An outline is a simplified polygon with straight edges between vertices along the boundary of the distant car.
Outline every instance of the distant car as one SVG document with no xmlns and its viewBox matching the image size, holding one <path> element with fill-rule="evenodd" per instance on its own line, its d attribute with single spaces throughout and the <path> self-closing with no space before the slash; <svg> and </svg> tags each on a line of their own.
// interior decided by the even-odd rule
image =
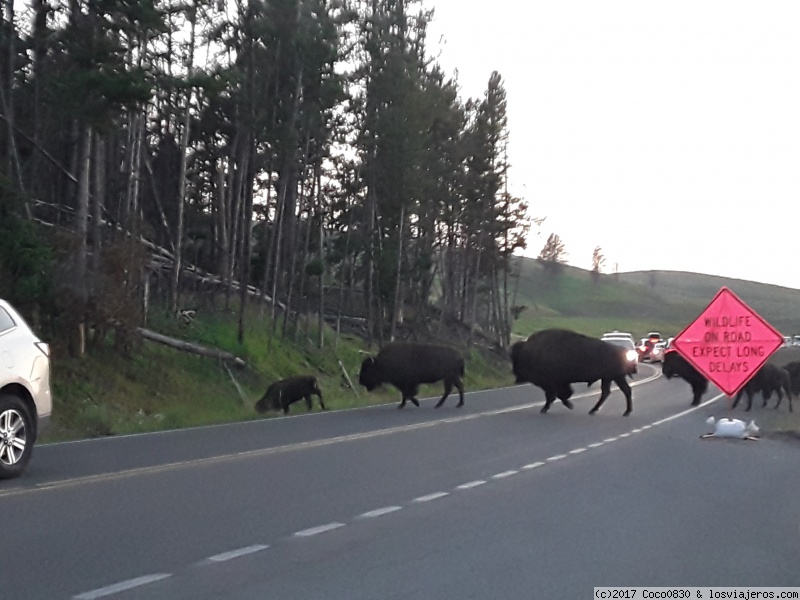
<svg viewBox="0 0 800 600">
<path fill-rule="evenodd" d="M 656 344 L 664 342 L 663 338 L 659 332 L 650 332 L 646 337 L 641 339 L 640 344 L 636 347 L 639 354 L 639 360 L 643 362 L 648 361 L 658 362 L 661 358 L 661 356 L 654 358 L 652 354 Z"/>
<path fill-rule="evenodd" d="M 793 338 L 792 345 L 795 346 L 800 346 L 800 335 L 794 335 Z"/>
<path fill-rule="evenodd" d="M 633 339 L 625 337 L 605 337 L 605 336 L 600 339 L 605 342 L 626 349 L 626 358 L 630 361 L 635 363 L 638 362 L 638 353 Z"/>
<path fill-rule="evenodd" d="M 623 332 L 616 330 L 604 333 L 601 339 L 605 340 L 606 339 L 624 338 L 629 339 L 635 344 L 634 338 L 632 334 L 628 332 Z"/>
<path fill-rule="evenodd" d="M 0 299 L 0 479 L 16 478 L 24 471 L 31 457 L 33 446 L 39 434 L 47 425 L 51 416 L 52 402 L 50 384 L 50 346 L 38 338 L 15 309 L 6 300 Z"/>
<path fill-rule="evenodd" d="M 666 353 L 666 342 L 657 342 L 654 346 L 650 354 L 650 362 L 663 362 L 665 351 Z"/>
</svg>

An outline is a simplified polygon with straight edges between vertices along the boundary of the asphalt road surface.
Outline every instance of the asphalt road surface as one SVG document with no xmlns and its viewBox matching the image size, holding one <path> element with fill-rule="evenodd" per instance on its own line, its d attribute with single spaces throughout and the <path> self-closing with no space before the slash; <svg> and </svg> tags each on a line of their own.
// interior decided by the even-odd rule
<svg viewBox="0 0 800 600">
<path fill-rule="evenodd" d="M 23 478 L 0 483 L 3 551 L 0 561 L 0 598 L 159 599 L 446 599 L 493 598 L 589 599 L 595 586 L 800 586 L 800 445 L 780 440 L 701 439 L 708 416 L 732 416 L 727 399 L 710 390 L 699 408 L 691 409 L 689 384 L 661 377 L 659 366 L 642 365 L 634 383 L 634 414 L 623 418 L 624 398 L 616 388 L 596 416 L 587 415 L 600 390 L 577 385 L 574 412 L 556 402 L 547 415 L 538 412 L 544 396 L 531 385 L 467 394 L 465 407 L 456 410 L 454 397 L 436 411 L 431 400 L 398 411 L 395 405 L 296 416 L 190 430 L 38 446 Z M 737 409 L 735 417 L 759 417 L 760 402 L 750 415 Z"/>
</svg>

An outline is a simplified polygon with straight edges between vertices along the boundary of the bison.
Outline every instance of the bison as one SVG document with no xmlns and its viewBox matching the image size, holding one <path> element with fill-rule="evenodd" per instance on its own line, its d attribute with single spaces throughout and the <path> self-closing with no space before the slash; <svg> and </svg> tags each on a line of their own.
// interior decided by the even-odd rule
<svg viewBox="0 0 800 600">
<path fill-rule="evenodd" d="M 696 406 L 700 404 L 702 396 L 708 390 L 708 379 L 704 376 L 679 353 L 674 350 L 668 350 L 664 356 L 662 367 L 662 372 L 669 380 L 673 377 L 678 377 L 683 379 L 690 384 L 693 392 L 693 399 L 691 405 Z"/>
<path fill-rule="evenodd" d="M 525 341 L 516 342 L 511 348 L 512 369 L 518 383 L 530 383 L 544 389 L 546 401 L 540 412 L 546 413 L 557 397 L 568 408 L 572 410 L 573 406 L 569 399 L 573 392 L 571 383 L 584 382 L 591 384 L 597 380 L 601 380 L 601 396 L 589 413 L 595 414 L 610 394 L 611 381 L 615 382 L 626 397 L 625 417 L 632 412 L 632 392 L 626 378 L 637 372 L 635 356 L 632 361 L 626 354 L 625 349 L 573 331 L 562 329 L 548 329 L 534 333 Z"/>
<path fill-rule="evenodd" d="M 264 395 L 255 405 L 255 410 L 260 413 L 264 413 L 271 408 L 276 411 L 283 410 L 284 414 L 288 414 L 290 404 L 305 398 L 307 410 L 312 410 L 312 395 L 317 395 L 322 411 L 326 409 L 323 402 L 323 398 L 315 377 L 310 375 L 299 375 L 282 379 L 270 385 Z"/>
<path fill-rule="evenodd" d="M 778 399 L 775 408 L 779 407 L 782 401 L 784 391 L 788 397 L 789 411 L 793 412 L 791 381 L 790 373 L 784 368 L 771 363 L 765 363 L 753 376 L 736 395 L 732 408 L 736 408 L 743 394 L 747 393 L 748 401 L 746 411 L 750 411 L 752 407 L 752 398 L 755 393 L 761 392 L 764 400 L 762 406 L 766 406 L 773 392 L 777 393 Z"/>
<path fill-rule="evenodd" d="M 783 368 L 789 373 L 790 377 L 790 386 L 792 394 L 795 395 L 800 394 L 800 362 L 794 361 L 786 364 Z"/>
<path fill-rule="evenodd" d="M 386 345 L 376 356 L 363 359 L 359 374 L 359 383 L 370 392 L 383 383 L 389 383 L 401 392 L 402 398 L 398 408 L 403 408 L 409 399 L 415 406 L 420 406 L 416 398 L 420 384 L 444 381 L 444 394 L 434 407 L 440 408 L 455 386 L 458 390 L 460 397 L 457 407 L 464 406 L 464 393 L 462 380 L 465 370 L 463 356 L 456 350 L 446 346 L 406 342 L 394 342 Z"/>
</svg>

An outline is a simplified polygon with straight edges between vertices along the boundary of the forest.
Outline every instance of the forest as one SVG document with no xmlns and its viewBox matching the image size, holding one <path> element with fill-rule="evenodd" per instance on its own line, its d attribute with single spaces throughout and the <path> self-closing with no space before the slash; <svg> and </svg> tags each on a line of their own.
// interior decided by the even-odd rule
<svg viewBox="0 0 800 600">
<path fill-rule="evenodd" d="M 53 333 L 75 357 L 108 342 L 125 351 L 154 309 L 176 318 L 189 318 L 202 302 L 222 304 L 238 314 L 240 343 L 254 306 L 271 316 L 272 334 L 289 336 L 308 318 L 320 319 L 318 346 L 323 344 L 321 323 L 359 328 L 369 346 L 399 337 L 456 327 L 480 334 L 502 348 L 509 344 L 519 270 L 518 258 L 530 226 L 527 200 L 508 194 L 506 94 L 500 72 L 489 73 L 483 98 L 460 98 L 457 74 L 447 75 L 428 52 L 426 30 L 434 15 L 417 0 L 32 0 L 23 6 L 6 0 L 0 48 L 0 295 L 18 304 L 39 328 Z"/>
</svg>

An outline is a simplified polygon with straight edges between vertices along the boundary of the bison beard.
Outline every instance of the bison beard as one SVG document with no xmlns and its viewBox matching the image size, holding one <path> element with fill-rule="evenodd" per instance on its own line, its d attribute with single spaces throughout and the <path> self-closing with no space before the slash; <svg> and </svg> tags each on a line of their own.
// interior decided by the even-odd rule
<svg viewBox="0 0 800 600">
<path fill-rule="evenodd" d="M 596 413 L 610 394 L 611 382 L 616 383 L 626 398 L 625 417 L 632 412 L 632 392 L 626 378 L 636 372 L 636 364 L 625 357 L 625 350 L 602 341 L 573 331 L 558 329 L 548 329 L 532 334 L 526 341 L 515 343 L 511 349 L 512 369 L 518 383 L 528 382 L 543 389 L 546 400 L 541 412 L 546 413 L 557 397 L 568 408 L 572 410 L 573 406 L 569 399 L 573 392 L 571 384 L 579 382 L 591 383 L 601 380 L 601 394 L 598 401 L 591 410 L 590 414 Z"/>
<path fill-rule="evenodd" d="M 420 384 L 427 384 L 444 381 L 444 393 L 434 408 L 440 408 L 455 386 L 459 392 L 459 401 L 456 407 L 462 407 L 464 403 L 464 393 L 462 379 L 464 372 L 464 359 L 457 350 L 446 346 L 404 342 L 394 342 L 386 345 L 376 357 L 363 359 L 359 374 L 359 383 L 369 391 L 384 383 L 389 383 L 401 392 L 402 398 L 398 408 L 403 408 L 409 399 L 415 406 L 420 406 L 416 397 Z"/>
</svg>

